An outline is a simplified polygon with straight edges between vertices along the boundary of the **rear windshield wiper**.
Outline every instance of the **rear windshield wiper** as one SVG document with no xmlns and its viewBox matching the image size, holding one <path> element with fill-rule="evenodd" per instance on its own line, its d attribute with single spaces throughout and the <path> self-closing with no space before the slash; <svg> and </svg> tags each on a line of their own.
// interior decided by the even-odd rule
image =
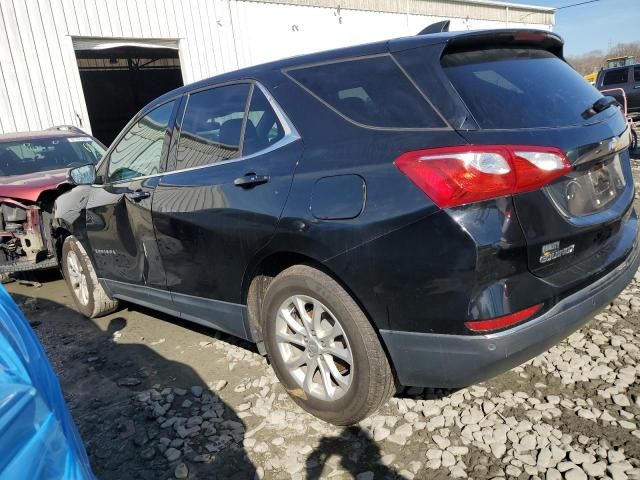
<svg viewBox="0 0 640 480">
<path fill-rule="evenodd" d="M 610 96 L 603 96 L 596 101 L 581 114 L 584 119 L 587 119 L 605 110 L 613 105 L 619 105 L 619 102 L 614 97 Z"/>
</svg>

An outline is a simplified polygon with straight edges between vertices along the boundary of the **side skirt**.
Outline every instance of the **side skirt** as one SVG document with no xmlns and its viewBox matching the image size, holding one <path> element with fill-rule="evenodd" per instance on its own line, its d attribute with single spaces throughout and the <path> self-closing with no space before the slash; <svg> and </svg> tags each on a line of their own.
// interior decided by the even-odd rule
<svg viewBox="0 0 640 480">
<path fill-rule="evenodd" d="M 116 298 L 169 314 L 208 327 L 213 328 L 252 342 L 248 320 L 248 306 L 172 292 L 165 290 L 106 279 L 100 279 L 101 283 L 110 295 Z"/>
</svg>

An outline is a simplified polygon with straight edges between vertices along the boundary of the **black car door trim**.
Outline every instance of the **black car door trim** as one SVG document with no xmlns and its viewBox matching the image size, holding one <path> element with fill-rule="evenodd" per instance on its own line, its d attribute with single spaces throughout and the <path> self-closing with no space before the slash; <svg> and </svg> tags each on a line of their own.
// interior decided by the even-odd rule
<svg viewBox="0 0 640 480">
<path fill-rule="evenodd" d="M 216 300 L 182 294 L 156 288 L 101 278 L 99 281 L 111 296 L 172 315 L 176 317 L 216 329 L 252 342 L 252 340 L 248 323 L 247 306 Z"/>
</svg>

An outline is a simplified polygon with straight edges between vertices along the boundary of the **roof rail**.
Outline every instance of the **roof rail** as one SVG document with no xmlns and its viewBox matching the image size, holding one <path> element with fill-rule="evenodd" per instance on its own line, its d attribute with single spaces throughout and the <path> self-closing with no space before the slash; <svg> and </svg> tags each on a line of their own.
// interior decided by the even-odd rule
<svg viewBox="0 0 640 480">
<path fill-rule="evenodd" d="M 450 20 L 446 20 L 444 21 L 437 22 L 428 26 L 419 32 L 417 35 L 424 35 L 445 32 L 449 32 Z"/>
<path fill-rule="evenodd" d="M 73 125 L 58 125 L 47 128 L 46 130 L 68 131 L 88 135 L 87 132 L 84 131 L 78 127 Z"/>
</svg>

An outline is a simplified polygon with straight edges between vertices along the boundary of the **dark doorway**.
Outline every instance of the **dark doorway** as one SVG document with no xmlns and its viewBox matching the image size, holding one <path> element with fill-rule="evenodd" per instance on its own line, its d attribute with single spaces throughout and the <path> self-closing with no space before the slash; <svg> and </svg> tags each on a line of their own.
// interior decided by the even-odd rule
<svg viewBox="0 0 640 480">
<path fill-rule="evenodd" d="M 121 46 L 99 50 L 76 50 L 76 56 L 93 135 L 107 145 L 111 143 L 126 124 L 141 108 L 155 98 L 166 92 L 183 85 L 179 59 L 177 50 L 166 48 L 153 48 Z"/>
</svg>

